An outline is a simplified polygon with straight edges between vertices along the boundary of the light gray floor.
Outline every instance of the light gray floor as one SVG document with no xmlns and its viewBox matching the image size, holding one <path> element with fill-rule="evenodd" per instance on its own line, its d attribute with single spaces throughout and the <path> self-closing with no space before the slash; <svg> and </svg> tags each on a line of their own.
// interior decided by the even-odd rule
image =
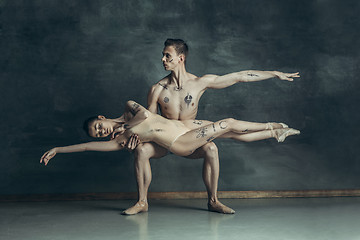
<svg viewBox="0 0 360 240">
<path fill-rule="evenodd" d="M 305 239 L 316 240 L 320 239 L 327 240 L 333 239 L 356 240 L 360 239 L 360 198 L 306 198 L 302 199 L 226 199 L 222 201 L 236 210 L 236 215 L 224 215 L 206 211 L 206 200 L 150 200 L 150 212 L 132 216 L 124 216 L 119 213 L 134 202 L 126 200 L 116 201 L 83 201 L 59 202 L 0 203 L 0 240 L 34 239 L 38 240 L 47 239 L 69 239 L 73 240 L 82 239 L 86 240 L 97 239 L 154 239 L 158 240 L 165 239 L 175 240 L 180 239 L 190 240 L 201 239 L 213 240 L 222 239 L 262 239 L 290 240 Z"/>
</svg>

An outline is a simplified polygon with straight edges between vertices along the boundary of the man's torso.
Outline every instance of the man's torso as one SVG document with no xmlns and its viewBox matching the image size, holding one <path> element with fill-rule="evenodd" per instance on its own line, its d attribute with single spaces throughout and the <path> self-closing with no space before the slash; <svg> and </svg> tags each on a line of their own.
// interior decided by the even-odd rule
<svg viewBox="0 0 360 240">
<path fill-rule="evenodd" d="M 184 120 L 191 119 L 195 119 L 197 114 L 198 108 L 198 104 L 201 97 L 205 90 L 204 86 L 200 79 L 195 77 L 188 80 L 179 88 L 172 82 L 170 82 L 168 77 L 165 78 L 158 82 L 155 90 L 159 92 L 157 102 L 159 105 L 161 111 L 161 115 L 169 119 Z"/>
</svg>

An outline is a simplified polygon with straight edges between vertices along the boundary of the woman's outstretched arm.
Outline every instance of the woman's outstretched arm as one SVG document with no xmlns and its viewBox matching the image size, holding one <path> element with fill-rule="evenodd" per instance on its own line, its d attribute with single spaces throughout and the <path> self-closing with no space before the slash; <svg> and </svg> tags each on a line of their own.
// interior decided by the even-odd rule
<svg viewBox="0 0 360 240">
<path fill-rule="evenodd" d="M 70 153 L 74 152 L 93 151 L 105 151 L 103 152 L 112 151 L 122 150 L 124 143 L 119 144 L 115 139 L 110 141 L 92 142 L 85 143 L 67 146 L 61 147 L 56 147 L 44 153 L 40 160 L 40 163 L 44 163 L 46 165 L 48 164 L 49 160 L 53 158 L 57 153 Z"/>
</svg>

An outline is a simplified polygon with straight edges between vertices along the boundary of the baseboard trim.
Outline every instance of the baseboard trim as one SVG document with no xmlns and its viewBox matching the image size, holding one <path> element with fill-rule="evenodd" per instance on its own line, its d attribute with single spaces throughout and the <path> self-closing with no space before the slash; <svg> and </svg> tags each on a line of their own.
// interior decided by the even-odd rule
<svg viewBox="0 0 360 240">
<path fill-rule="evenodd" d="M 221 199 L 247 199 L 270 198 L 306 198 L 329 197 L 360 197 L 360 189 L 345 189 L 341 190 L 295 190 L 263 191 L 219 191 L 217 196 Z M 28 202 L 51 201 L 73 201 L 96 200 L 118 200 L 137 199 L 137 193 L 124 193 L 80 193 L 58 194 L 42 194 L 0 195 L 0 202 Z M 149 199 L 203 199 L 207 198 L 207 192 L 150 192 L 148 196 Z"/>
</svg>

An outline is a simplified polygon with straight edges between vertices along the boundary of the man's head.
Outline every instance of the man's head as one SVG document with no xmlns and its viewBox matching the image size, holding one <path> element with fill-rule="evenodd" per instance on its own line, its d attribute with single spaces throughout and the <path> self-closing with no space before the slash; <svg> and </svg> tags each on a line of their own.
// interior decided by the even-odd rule
<svg viewBox="0 0 360 240">
<path fill-rule="evenodd" d="M 162 61 L 164 66 L 166 70 L 172 70 L 179 64 L 184 64 L 185 66 L 186 59 L 188 52 L 188 47 L 186 43 L 183 40 L 179 39 L 167 39 L 164 44 L 164 47 Z"/>
<path fill-rule="evenodd" d="M 106 137 L 110 135 L 113 131 L 113 125 L 110 120 L 106 119 L 104 116 L 101 115 L 97 116 L 91 117 L 84 121 L 83 128 L 88 135 L 95 138 Z"/>
</svg>

